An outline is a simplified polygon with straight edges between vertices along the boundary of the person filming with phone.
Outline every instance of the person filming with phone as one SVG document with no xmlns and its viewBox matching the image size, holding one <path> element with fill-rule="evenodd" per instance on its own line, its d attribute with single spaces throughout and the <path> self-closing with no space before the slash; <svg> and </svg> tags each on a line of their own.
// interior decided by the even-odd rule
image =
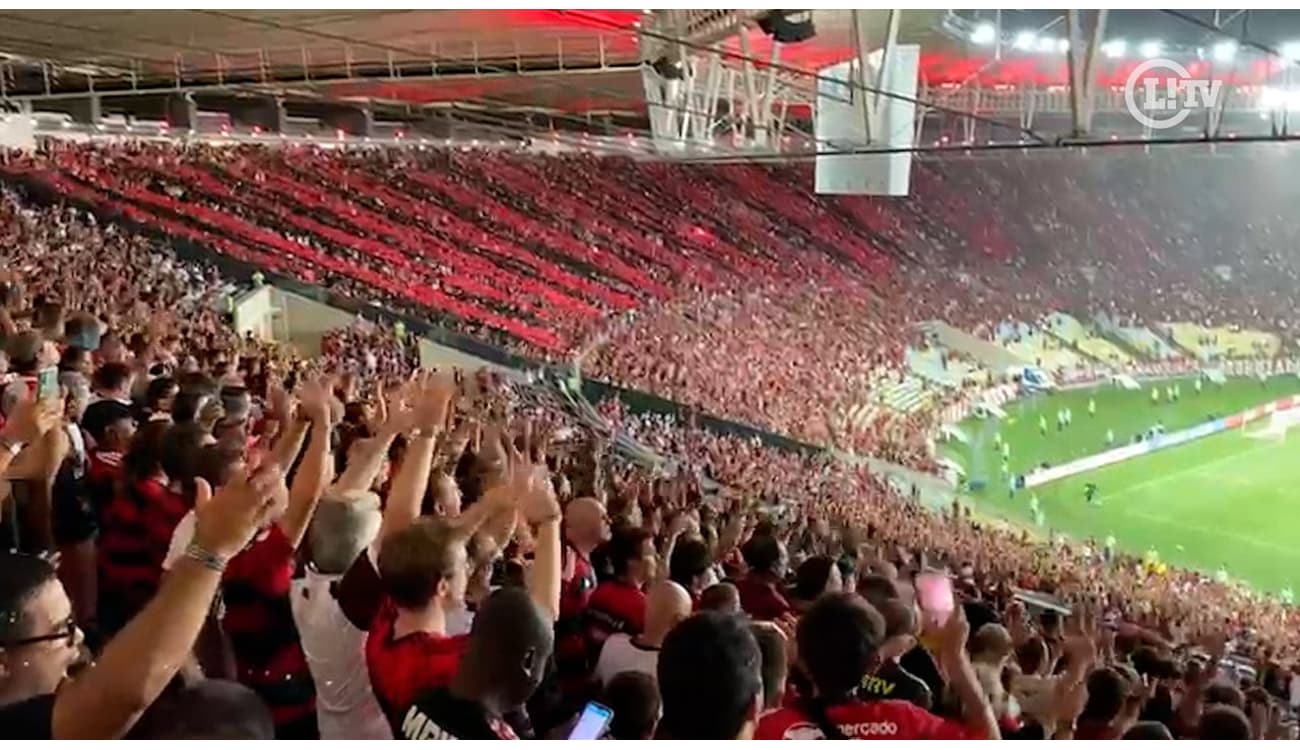
<svg viewBox="0 0 1300 750">
<path fill-rule="evenodd" d="M 862 701 L 855 694 L 866 677 L 879 667 L 881 646 L 886 636 L 885 622 L 876 609 L 856 593 L 829 594 L 819 599 L 798 623 L 796 635 L 798 665 L 812 685 L 811 693 L 793 704 L 762 716 L 754 739 L 1000 739 L 998 725 L 979 685 L 965 649 L 969 628 L 961 608 L 951 605 L 930 610 L 922 610 L 929 624 L 938 628 L 935 634 L 938 659 L 948 677 L 949 687 L 961 703 L 961 721 L 942 718 L 903 700 Z"/>
</svg>

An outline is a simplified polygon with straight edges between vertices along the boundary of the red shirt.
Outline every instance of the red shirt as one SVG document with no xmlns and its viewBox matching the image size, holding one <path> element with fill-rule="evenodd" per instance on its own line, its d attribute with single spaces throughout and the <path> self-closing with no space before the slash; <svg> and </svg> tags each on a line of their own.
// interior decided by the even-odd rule
<svg viewBox="0 0 1300 750">
<path fill-rule="evenodd" d="M 594 569 L 588 558 L 569 544 L 565 551 L 572 563 L 570 575 L 562 581 L 560 601 L 560 613 L 555 626 L 556 637 L 555 654 L 557 665 L 563 675 L 570 677 L 577 675 L 584 676 L 587 670 L 589 657 L 586 643 L 585 614 L 597 583 Z"/>
<path fill-rule="evenodd" d="M 402 718 L 418 694 L 427 689 L 448 686 L 455 675 L 461 658 L 469 643 L 469 635 L 447 637 L 425 632 L 410 633 L 399 638 L 393 637 L 397 609 L 391 601 L 385 600 L 369 631 L 365 647 L 367 664 L 374 693 L 399 737 Z"/>
<path fill-rule="evenodd" d="M 573 568 L 570 576 L 562 581 L 559 619 L 563 620 L 580 617 L 588 606 L 592 595 L 597 586 L 597 579 L 592 565 L 589 559 L 573 546 L 566 544 L 565 552 L 573 561 Z"/>
<path fill-rule="evenodd" d="M 827 707 L 827 716 L 846 738 L 855 740 L 974 739 L 962 724 L 941 718 L 906 701 L 883 700 L 868 702 L 856 701 Z M 826 739 L 825 735 L 813 720 L 799 707 L 787 707 L 774 710 L 760 717 L 754 740 L 817 740 Z"/>
<path fill-rule="evenodd" d="M 190 508 L 187 499 L 153 478 L 134 482 L 127 486 L 119 485 L 107 507 L 103 509 L 100 535 L 97 545 L 101 626 L 115 633 L 155 595 L 162 573 L 162 568 L 175 528 Z M 95 461 L 92 457 L 91 470 L 95 470 Z"/>
<path fill-rule="evenodd" d="M 742 609 L 757 621 L 777 620 L 792 610 L 785 598 L 772 583 L 751 573 L 735 582 L 737 588 Z"/>
<path fill-rule="evenodd" d="M 600 583 L 590 597 L 586 613 L 587 623 L 588 647 L 598 654 L 605 640 L 614 633 L 639 634 L 644 630 L 646 597 L 640 588 L 624 582 L 611 580 Z"/>
<path fill-rule="evenodd" d="M 123 456 L 120 452 L 97 450 L 92 450 L 88 455 L 85 479 L 86 486 L 96 512 L 102 517 L 124 477 Z"/>
<path fill-rule="evenodd" d="M 221 623 L 231 642 L 240 681 L 255 690 L 271 710 L 279 735 L 284 729 L 315 715 L 315 689 L 295 625 L 289 596 L 292 579 L 296 568 L 295 549 L 278 526 L 273 523 L 264 536 L 230 560 L 222 579 L 222 596 L 226 611 Z"/>
</svg>

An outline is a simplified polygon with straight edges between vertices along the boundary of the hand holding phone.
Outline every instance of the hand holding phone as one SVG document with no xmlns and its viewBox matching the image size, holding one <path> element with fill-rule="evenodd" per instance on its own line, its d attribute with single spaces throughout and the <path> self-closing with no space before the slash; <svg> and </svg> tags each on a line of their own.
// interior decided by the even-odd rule
<svg viewBox="0 0 1300 750">
<path fill-rule="evenodd" d="M 603 737 L 613 719 L 613 710 L 599 703 L 593 701 L 587 703 L 570 733 L 568 739 L 573 740 L 596 740 Z"/>
<path fill-rule="evenodd" d="M 935 627 L 942 627 L 947 623 L 956 607 L 956 603 L 951 580 L 946 574 L 930 571 L 918 574 L 915 581 L 918 603 L 927 622 Z"/>
<path fill-rule="evenodd" d="M 60 394 L 59 375 L 56 367 L 47 367 L 40 370 L 38 374 L 37 389 L 37 400 L 46 400 L 58 398 Z"/>
</svg>

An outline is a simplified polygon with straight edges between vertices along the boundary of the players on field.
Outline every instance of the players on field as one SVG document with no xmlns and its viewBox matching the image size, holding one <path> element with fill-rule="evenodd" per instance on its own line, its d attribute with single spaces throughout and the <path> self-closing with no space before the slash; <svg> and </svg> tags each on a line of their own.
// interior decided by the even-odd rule
<svg viewBox="0 0 1300 750">
<path fill-rule="evenodd" d="M 1094 483 L 1090 482 L 1085 485 L 1084 490 L 1085 500 L 1088 505 L 1101 506 L 1101 500 L 1097 497 L 1098 491 L 1098 486 Z"/>
</svg>

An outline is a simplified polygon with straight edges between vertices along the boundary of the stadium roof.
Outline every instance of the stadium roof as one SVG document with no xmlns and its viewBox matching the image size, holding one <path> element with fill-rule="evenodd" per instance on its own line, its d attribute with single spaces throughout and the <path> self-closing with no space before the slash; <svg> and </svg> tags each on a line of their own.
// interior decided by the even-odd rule
<svg viewBox="0 0 1300 750">
<path fill-rule="evenodd" d="M 591 129 L 592 117 L 606 117 L 606 132 L 643 132 L 648 118 L 643 70 L 668 46 L 681 42 L 699 55 L 717 49 L 733 69 L 748 61 L 754 71 L 779 70 L 780 110 L 806 126 L 818 70 L 856 55 L 851 10 L 814 10 L 815 37 L 775 48 L 771 36 L 752 22 L 737 34 L 737 22 L 777 11 L 681 11 L 709 21 L 716 16 L 723 33 L 674 37 L 667 11 L 599 10 L 205 10 L 165 11 L 119 10 L 0 10 L 0 100 L 41 102 L 38 111 L 94 96 L 94 111 L 167 120 L 167 97 L 184 91 L 201 98 L 200 108 L 223 109 L 232 97 L 273 97 L 295 107 L 366 106 L 380 119 L 411 121 L 437 113 L 521 132 Z M 990 96 L 965 104 L 951 89 L 1059 89 L 1067 85 L 1066 20 L 1061 11 L 980 10 L 976 11 L 899 11 L 898 42 L 920 44 L 921 104 L 937 104 L 935 111 L 988 113 Z M 1096 65 L 1096 84 L 1114 89 L 1152 48 L 1186 63 L 1190 73 L 1258 87 L 1274 81 L 1286 57 L 1300 58 L 1300 13 L 1283 11 L 1110 11 L 1104 36 L 1113 46 Z M 868 35 L 879 34 L 892 10 L 856 11 Z M 1220 42 L 1242 50 L 1229 61 L 1212 59 Z M 740 111 L 740 85 L 734 100 L 724 96 L 717 112 Z M 320 116 L 317 110 L 301 110 L 292 116 Z M 876 49 L 882 40 L 874 37 L 863 46 Z"/>
<path fill-rule="evenodd" d="M 327 96 L 366 97 L 414 102 L 461 101 L 537 106 L 571 111 L 640 109 L 641 83 L 634 70 L 642 58 L 639 33 L 643 12 L 620 10 L 340 10 L 306 11 L 215 10 L 144 11 L 140 10 L 30 10 L 0 12 L 0 44 L 8 95 L 147 89 L 180 84 L 245 87 L 291 82 Z M 1045 38 L 1065 36 L 1063 18 L 1058 11 L 983 11 L 952 15 L 943 11 L 904 11 L 898 40 L 923 45 L 922 74 L 931 84 L 965 82 L 974 74 L 994 83 L 1050 83 L 1064 80 L 1064 56 L 1029 55 L 1009 44 L 1002 59 L 990 65 L 991 51 L 964 37 L 960 26 L 998 19 L 1008 43 L 1018 33 L 1038 32 Z M 1283 11 L 1112 11 L 1107 26 L 1107 37 L 1127 37 L 1134 48 L 1144 39 L 1190 48 L 1211 44 L 1221 36 L 1212 25 L 1218 22 L 1226 33 L 1276 48 L 1300 37 L 1300 14 Z M 847 11 L 827 10 L 814 12 L 818 36 L 804 43 L 782 45 L 781 65 L 809 72 L 853 56 Z M 755 27 L 749 28 L 750 54 L 760 66 L 769 60 L 770 38 Z M 727 49 L 738 54 L 735 37 L 724 41 Z"/>
<path fill-rule="evenodd" d="M 0 60 L 7 60 L 7 96 L 24 96 L 145 91 L 179 87 L 284 88 L 331 97 L 366 98 L 422 104 L 451 101 L 550 108 L 572 112 L 642 109 L 641 42 L 637 33 L 644 15 L 638 11 L 548 10 L 227 11 L 223 10 L 147 11 L 0 11 Z M 819 35 L 809 42 L 783 46 L 782 65 L 808 71 L 852 56 L 846 11 L 817 11 Z M 946 40 L 938 32 L 942 11 L 906 12 L 899 38 L 931 47 Z M 769 60 L 771 40 L 757 28 L 749 29 L 750 53 L 761 64 Z M 735 38 L 723 42 L 733 54 L 740 55 Z"/>
</svg>

